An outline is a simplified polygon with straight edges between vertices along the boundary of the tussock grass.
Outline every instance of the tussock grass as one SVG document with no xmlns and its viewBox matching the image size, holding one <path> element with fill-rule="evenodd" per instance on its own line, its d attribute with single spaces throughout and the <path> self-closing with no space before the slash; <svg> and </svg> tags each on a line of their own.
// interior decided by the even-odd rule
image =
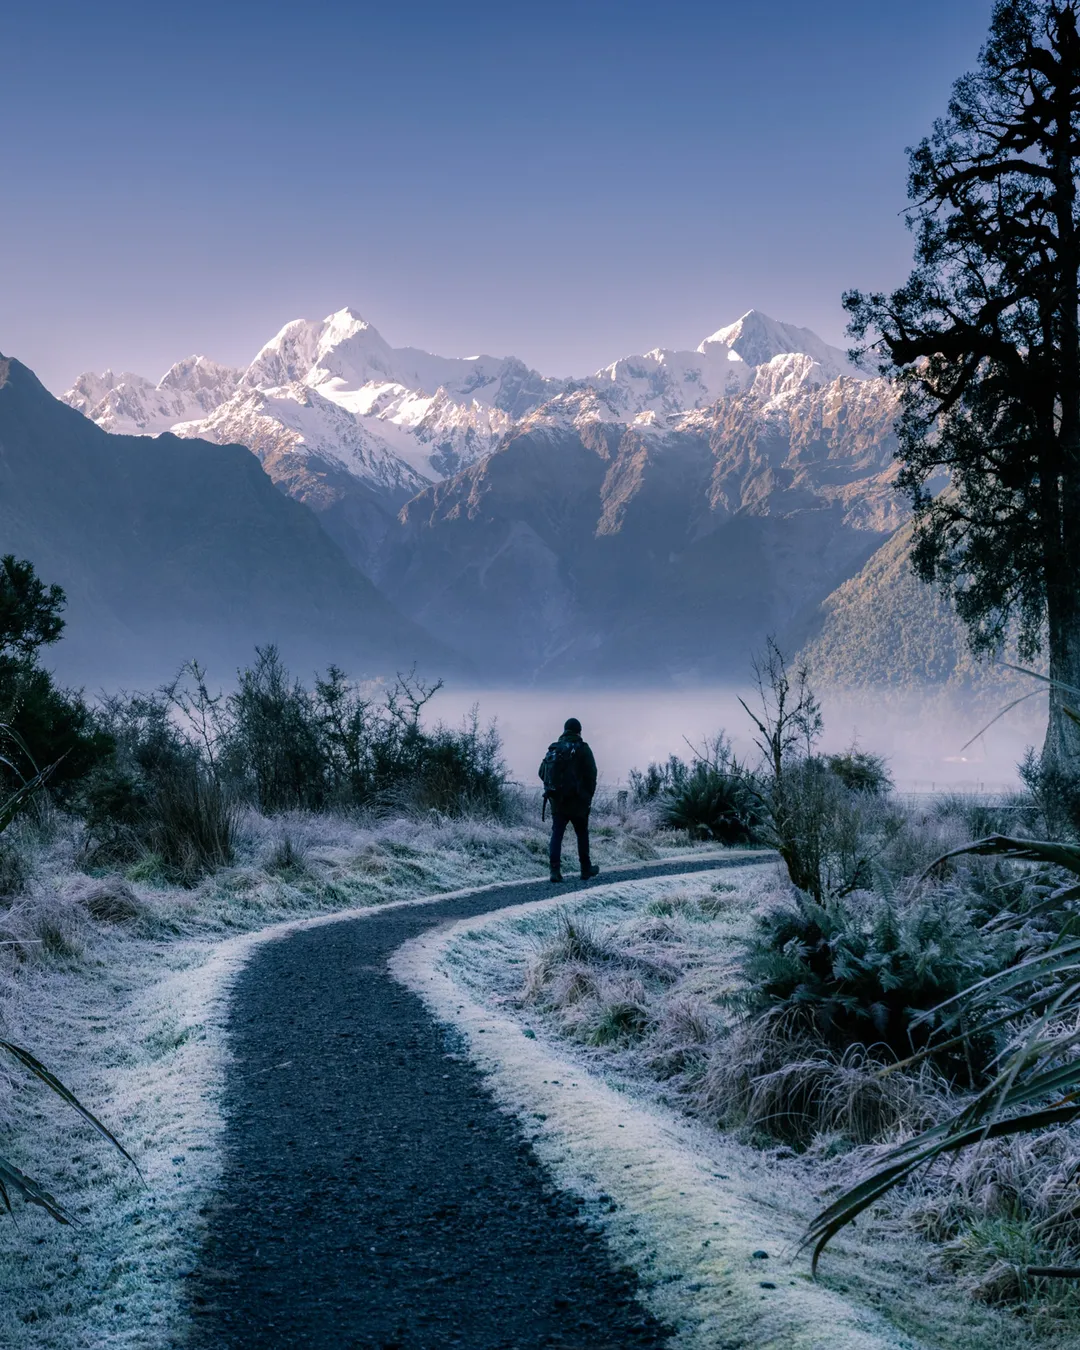
<svg viewBox="0 0 1080 1350">
<path fill-rule="evenodd" d="M 505 993 L 531 1021 L 574 1043 L 596 1073 L 617 1073 L 711 1127 L 772 1155 L 780 1145 L 806 1192 L 824 1205 L 889 1148 L 950 1117 L 970 1094 L 964 1082 L 930 1063 L 881 1076 L 881 1067 L 896 1062 L 897 1049 L 874 1043 L 868 1021 L 866 1044 L 831 1042 L 794 1008 L 754 1016 L 744 961 L 745 944 L 791 892 L 785 877 L 764 868 L 736 892 L 695 884 L 651 893 L 636 904 L 586 899 L 559 915 L 539 916 L 500 952 L 508 982 L 521 973 Z M 1017 1344 L 1072 1346 L 1080 1342 L 1080 1301 L 1071 1282 L 1026 1276 L 1026 1267 L 1076 1266 L 1080 1243 L 1080 1128 L 1070 1126 L 1015 1140 L 997 1139 L 937 1162 L 880 1205 L 870 1221 L 871 1234 L 916 1234 L 931 1244 L 921 1257 L 931 1280 L 944 1280 L 970 1298 L 1024 1320 Z M 941 903 L 970 911 L 973 923 L 995 925 L 998 914 L 1025 912 L 1051 885 L 1017 878 L 997 860 L 976 858 L 950 871 L 939 889 Z M 924 807 L 931 840 L 904 841 L 905 857 L 932 857 L 967 828 L 948 802 L 942 813 Z M 1024 930 L 1025 941 L 1038 942 L 1040 919 Z"/>
</svg>

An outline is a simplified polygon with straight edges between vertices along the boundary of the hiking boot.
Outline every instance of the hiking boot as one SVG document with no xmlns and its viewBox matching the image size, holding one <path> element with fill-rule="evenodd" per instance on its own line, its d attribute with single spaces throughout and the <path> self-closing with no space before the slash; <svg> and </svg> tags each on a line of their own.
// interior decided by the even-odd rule
<svg viewBox="0 0 1080 1350">
<path fill-rule="evenodd" d="M 548 879 L 552 883 L 562 883 L 564 879 L 560 871 L 553 871 Z"/>
<path fill-rule="evenodd" d="M 589 868 L 582 871 L 581 878 L 583 881 L 587 881 L 599 875 L 600 870 L 599 866 L 595 864 L 591 864 Z"/>
</svg>

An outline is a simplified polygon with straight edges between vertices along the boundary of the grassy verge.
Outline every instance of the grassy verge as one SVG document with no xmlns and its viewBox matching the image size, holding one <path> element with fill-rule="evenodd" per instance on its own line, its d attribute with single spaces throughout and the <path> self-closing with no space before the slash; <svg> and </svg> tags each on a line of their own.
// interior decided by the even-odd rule
<svg viewBox="0 0 1080 1350">
<path fill-rule="evenodd" d="M 688 1122 L 687 1148 L 704 1153 L 712 1166 L 697 1184 L 717 1191 L 717 1205 L 740 1217 L 755 1216 L 763 1249 L 778 1240 L 785 1247 L 781 1281 L 805 1279 L 809 1259 L 795 1256 L 792 1244 L 824 1199 L 849 1180 L 860 1138 L 889 1139 L 917 1127 L 919 1114 L 933 1108 L 933 1087 L 904 1084 L 887 1100 L 855 1056 L 839 1067 L 784 1052 L 784 1073 L 768 1082 L 755 1114 L 746 1110 L 748 1082 L 769 1078 L 768 1044 L 746 1045 L 746 1022 L 737 1014 L 743 944 L 753 931 L 756 917 L 789 892 L 786 879 L 765 868 L 743 874 L 626 884 L 562 904 L 556 900 L 501 919 L 462 924 L 438 958 L 443 971 L 482 1008 L 512 1022 L 530 1044 L 535 1039 L 562 1064 L 561 1082 L 586 1074 L 649 1111 Z M 984 1155 L 980 1163 L 965 1164 L 948 1179 L 930 1176 L 835 1240 L 822 1267 L 822 1285 L 885 1317 L 900 1338 L 946 1350 L 977 1350 L 1006 1337 L 1016 1347 L 1075 1346 L 1077 1326 L 1069 1292 L 1001 1305 L 983 1290 L 997 1248 L 1006 1254 L 1031 1237 L 1005 1217 L 976 1219 L 977 1204 L 1001 1216 L 1003 1185 L 1036 1186 L 1048 1179 L 1047 1167 L 1030 1157 L 1031 1181 L 1022 1177 L 1025 1159 Z M 831 1101 L 810 1137 L 779 1145 L 783 1114 L 816 1090 L 828 1068 Z M 668 1199 L 652 1227 L 672 1273 L 691 1211 Z M 700 1270 L 692 1281 L 674 1282 L 684 1314 L 717 1293 Z M 1080 1155 L 1079 1140 L 1048 1140 L 1040 1148 Z M 744 1272 L 734 1252 L 727 1264 L 736 1286 Z M 962 1244 L 978 1251 L 978 1261 L 962 1264 Z M 703 1228 L 698 1242 L 717 1241 Z"/>
</svg>

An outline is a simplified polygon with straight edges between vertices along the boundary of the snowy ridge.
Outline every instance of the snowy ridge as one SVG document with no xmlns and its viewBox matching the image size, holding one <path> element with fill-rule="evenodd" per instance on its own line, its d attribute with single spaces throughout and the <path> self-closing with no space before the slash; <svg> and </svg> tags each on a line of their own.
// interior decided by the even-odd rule
<svg viewBox="0 0 1080 1350">
<path fill-rule="evenodd" d="M 862 378 L 842 353 L 810 332 L 752 311 L 706 338 L 694 352 L 660 349 L 621 358 L 580 381 L 547 378 L 514 357 L 442 357 L 412 347 L 394 348 L 357 312 L 345 307 L 320 321 L 296 320 L 285 325 L 241 372 L 196 355 L 174 365 L 156 385 L 138 374 L 83 374 L 62 398 L 108 431 L 142 435 L 171 430 L 180 435 L 248 445 L 267 467 L 281 455 L 308 456 L 341 469 L 396 502 L 486 457 L 516 427 L 559 429 L 604 422 L 671 428 L 733 396 L 749 393 L 769 407 L 840 377 Z"/>
<path fill-rule="evenodd" d="M 388 497 L 406 500 L 427 486 L 429 479 L 391 451 L 381 439 L 367 431 L 362 423 L 317 391 L 296 383 L 267 391 L 256 389 L 240 390 L 205 419 L 178 423 L 171 429 L 177 435 L 245 445 L 267 466 L 270 460 L 284 454 L 316 458 L 383 491 Z"/>
<path fill-rule="evenodd" d="M 238 383 L 241 372 L 219 364 L 204 356 L 190 356 L 172 366 L 156 385 L 141 375 L 106 371 L 102 374 L 84 373 L 61 398 L 109 432 L 119 434 L 155 434 L 172 429 L 179 422 L 205 416 L 229 397 Z"/>
<path fill-rule="evenodd" d="M 720 349 L 737 357 L 750 366 L 759 366 L 772 361 L 775 357 L 787 354 L 802 354 L 808 356 L 821 367 L 827 380 L 843 376 L 866 378 L 850 362 L 845 352 L 826 343 L 810 330 L 776 321 L 758 311 L 750 310 L 734 323 L 720 329 L 702 342 L 697 350 L 704 355 Z"/>
</svg>

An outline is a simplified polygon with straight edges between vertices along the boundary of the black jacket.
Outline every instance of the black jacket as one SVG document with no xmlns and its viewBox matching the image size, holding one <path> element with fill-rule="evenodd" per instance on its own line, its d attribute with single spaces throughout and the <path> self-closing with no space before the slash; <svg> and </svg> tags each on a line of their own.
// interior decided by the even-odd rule
<svg viewBox="0 0 1080 1350">
<path fill-rule="evenodd" d="M 557 742 L 574 744 L 577 748 L 576 762 L 578 767 L 579 791 L 573 795 L 553 794 L 549 797 L 553 811 L 565 815 L 585 814 L 589 809 L 596 789 L 598 773 L 594 756 L 588 744 L 576 733 L 564 732 Z M 538 775 L 543 779 L 543 762 Z"/>
</svg>

